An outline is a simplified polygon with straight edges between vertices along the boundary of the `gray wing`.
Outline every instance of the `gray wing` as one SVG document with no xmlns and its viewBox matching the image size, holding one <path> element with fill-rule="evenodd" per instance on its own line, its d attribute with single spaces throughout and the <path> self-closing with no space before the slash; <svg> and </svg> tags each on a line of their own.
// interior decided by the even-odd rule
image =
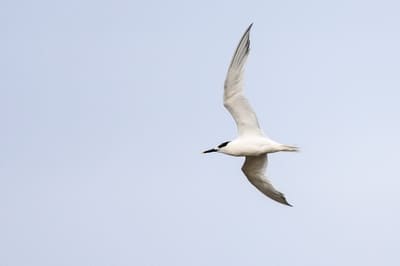
<svg viewBox="0 0 400 266">
<path fill-rule="evenodd" d="M 229 67 L 228 70 L 224 85 L 224 105 L 231 114 L 237 125 L 239 135 L 245 135 L 249 134 L 256 135 L 263 135 L 262 130 L 261 130 L 255 113 L 247 100 L 243 94 L 243 87 L 244 65 L 248 56 L 249 52 L 250 41 L 249 37 L 252 24 L 247 28 L 237 47 Z"/>
<path fill-rule="evenodd" d="M 264 194 L 272 199 L 285 205 L 292 206 L 292 205 L 288 203 L 283 193 L 280 192 L 275 189 L 265 175 L 265 171 L 268 161 L 266 153 L 265 155 L 255 156 L 247 156 L 243 165 L 242 170 L 250 182 L 259 190 Z"/>
</svg>

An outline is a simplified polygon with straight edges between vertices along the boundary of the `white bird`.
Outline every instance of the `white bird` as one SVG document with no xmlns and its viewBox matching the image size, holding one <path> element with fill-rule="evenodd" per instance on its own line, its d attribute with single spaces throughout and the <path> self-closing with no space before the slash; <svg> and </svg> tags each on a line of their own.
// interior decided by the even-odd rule
<svg viewBox="0 0 400 266">
<path fill-rule="evenodd" d="M 205 151 L 202 153 L 218 152 L 233 156 L 246 156 L 245 161 L 242 167 L 242 170 L 250 182 L 265 195 L 276 201 L 286 205 L 291 206 L 287 201 L 284 194 L 275 189 L 267 178 L 265 172 L 267 165 L 267 154 L 282 151 L 289 151 L 291 152 L 298 151 L 298 147 L 281 144 L 265 136 L 259 125 L 256 115 L 243 93 L 243 79 L 244 65 L 248 56 L 249 52 L 250 41 L 249 37 L 252 24 L 246 30 L 239 43 L 229 66 L 224 85 L 224 98 L 223 96 L 224 105 L 231 114 L 237 125 L 238 133 L 238 137 L 232 141 L 227 141 L 214 148 Z"/>
</svg>

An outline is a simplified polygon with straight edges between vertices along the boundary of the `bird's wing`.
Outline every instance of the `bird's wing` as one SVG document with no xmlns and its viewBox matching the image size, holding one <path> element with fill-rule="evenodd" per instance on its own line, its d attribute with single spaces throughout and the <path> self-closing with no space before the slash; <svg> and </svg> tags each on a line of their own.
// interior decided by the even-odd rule
<svg viewBox="0 0 400 266">
<path fill-rule="evenodd" d="M 286 205 L 291 206 L 287 201 L 283 193 L 280 192 L 275 189 L 265 175 L 265 171 L 268 161 L 266 153 L 265 155 L 255 156 L 247 156 L 243 165 L 242 170 L 250 182 L 259 190 L 264 194 L 274 200 L 281 203 Z"/>
<path fill-rule="evenodd" d="M 239 136 L 250 134 L 255 135 L 263 135 L 262 130 L 261 130 L 255 113 L 247 100 L 243 94 L 243 85 L 244 65 L 248 56 L 250 43 L 249 36 L 252 23 L 247 29 L 241 39 L 237 47 L 229 67 L 228 70 L 224 85 L 224 105 L 233 117 L 237 125 Z"/>
</svg>

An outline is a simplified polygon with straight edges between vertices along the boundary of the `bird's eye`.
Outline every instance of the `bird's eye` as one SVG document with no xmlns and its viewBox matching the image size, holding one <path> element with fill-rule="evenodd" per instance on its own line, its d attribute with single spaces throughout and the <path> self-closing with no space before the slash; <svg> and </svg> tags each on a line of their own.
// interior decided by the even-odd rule
<svg viewBox="0 0 400 266">
<path fill-rule="evenodd" d="M 218 148 L 221 148 L 226 146 L 230 141 L 227 141 L 223 143 L 218 146 Z"/>
</svg>

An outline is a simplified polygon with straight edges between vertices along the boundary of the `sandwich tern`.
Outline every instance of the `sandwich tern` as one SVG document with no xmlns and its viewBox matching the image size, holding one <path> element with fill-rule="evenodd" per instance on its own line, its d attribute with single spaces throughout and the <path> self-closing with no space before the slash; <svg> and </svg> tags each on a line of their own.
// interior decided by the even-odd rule
<svg viewBox="0 0 400 266">
<path fill-rule="evenodd" d="M 204 153 L 218 152 L 233 156 L 245 156 L 245 161 L 242 170 L 250 182 L 265 195 L 278 202 L 292 207 L 287 201 L 284 194 L 275 189 L 265 175 L 268 159 L 266 154 L 277 152 L 284 151 L 295 152 L 299 149 L 295 146 L 281 144 L 269 138 L 265 135 L 260 127 L 255 113 L 243 93 L 243 85 L 244 65 L 249 53 L 250 41 L 249 37 L 251 28 L 253 24 L 250 24 L 241 39 L 236 49 L 230 64 L 228 70 L 224 85 L 224 92 L 223 101 L 225 108 L 229 111 L 236 123 L 238 132 L 238 137 L 231 141 L 226 141 L 214 148 L 204 151 Z"/>
</svg>

